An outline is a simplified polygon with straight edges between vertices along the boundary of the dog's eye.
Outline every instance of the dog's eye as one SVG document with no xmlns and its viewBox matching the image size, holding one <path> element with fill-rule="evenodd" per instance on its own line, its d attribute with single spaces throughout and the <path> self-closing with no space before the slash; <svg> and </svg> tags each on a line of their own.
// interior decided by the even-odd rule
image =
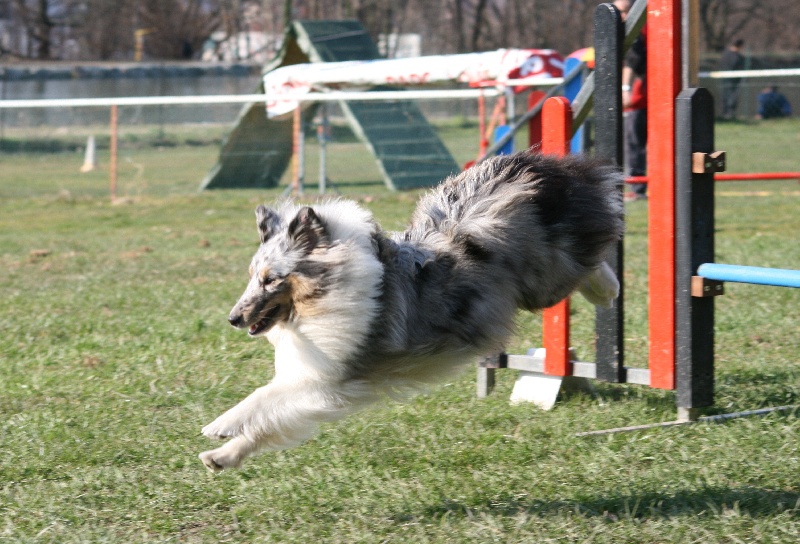
<svg viewBox="0 0 800 544">
<path fill-rule="evenodd" d="M 262 285 L 263 287 L 267 287 L 274 284 L 280 279 L 279 277 L 270 275 L 262 279 Z"/>
</svg>

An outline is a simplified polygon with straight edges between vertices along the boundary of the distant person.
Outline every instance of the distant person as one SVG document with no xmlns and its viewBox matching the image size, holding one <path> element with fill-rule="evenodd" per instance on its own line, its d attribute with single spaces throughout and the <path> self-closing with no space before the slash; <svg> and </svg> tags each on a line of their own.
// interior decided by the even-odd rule
<svg viewBox="0 0 800 544">
<path fill-rule="evenodd" d="M 763 89 L 759 94 L 757 98 L 758 112 L 756 117 L 760 119 L 765 119 L 787 117 L 791 116 L 792 112 L 790 103 L 783 94 L 779 92 L 777 86 L 770 86 Z"/>
<path fill-rule="evenodd" d="M 728 120 L 732 120 L 736 118 L 741 78 L 736 78 L 728 77 L 722 79 L 721 85 L 722 95 L 722 118 Z M 719 71 L 736 71 L 744 69 L 745 65 L 745 58 L 741 51 L 745 40 L 737 39 L 724 51 L 720 59 L 719 66 Z"/>
<path fill-rule="evenodd" d="M 624 143 L 625 171 L 626 176 L 645 176 L 647 172 L 647 88 L 646 83 L 647 61 L 646 43 L 647 27 L 645 26 L 625 57 L 623 65 L 622 76 L 623 123 Z M 647 199 L 647 183 L 635 183 L 630 185 L 630 191 L 625 193 L 624 198 L 627 202 Z M 628 0 L 618 0 L 613 4 L 620 12 L 623 22 L 626 18 L 632 3 Z"/>
</svg>

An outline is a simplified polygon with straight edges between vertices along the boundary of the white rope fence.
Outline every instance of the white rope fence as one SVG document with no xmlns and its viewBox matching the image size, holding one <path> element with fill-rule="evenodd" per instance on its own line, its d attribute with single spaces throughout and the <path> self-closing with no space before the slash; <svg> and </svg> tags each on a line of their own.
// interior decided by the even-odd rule
<svg viewBox="0 0 800 544">
<path fill-rule="evenodd" d="M 715 71 L 699 72 L 698 76 L 702 78 L 722 79 L 729 78 L 745 78 L 774 77 L 783 77 L 800 76 L 800 68 L 794 69 L 780 69 L 758 70 Z"/>
<path fill-rule="evenodd" d="M 196 105 L 267 103 L 275 98 L 260 94 L 222 95 L 110 97 L 51 99 L 24 99 L 0 100 L 0 110 L 25 109 L 91 107 L 111 107 L 112 142 L 116 141 L 117 125 L 117 107 L 129 106 Z M 547 87 L 561 84 L 565 78 L 539 78 L 532 80 L 511 80 L 482 88 L 460 89 L 405 90 L 389 91 L 335 91 L 302 93 L 282 95 L 280 99 L 302 102 L 421 100 L 481 99 L 503 96 L 513 87 L 524 86 L 538 86 Z M 699 72 L 698 76 L 702 78 L 722 79 L 727 78 L 762 78 L 795 77 L 800 76 L 800 68 L 794 69 L 724 71 Z M 116 167 L 111 167 L 111 188 L 112 198 L 116 198 Z M 112 145 L 112 165 L 116 162 L 116 145 Z"/>
<path fill-rule="evenodd" d="M 0 100 L 0 109 L 46 108 L 59 107 L 106 107 L 115 106 L 180 105 L 230 104 L 267 102 L 268 98 L 263 94 L 246 94 L 242 95 L 163 96 L 116 97 L 24 100 Z M 491 87 L 480 89 L 387 91 L 361 92 L 338 91 L 285 95 L 280 98 L 308 102 L 404 100 L 431 100 L 460 99 L 498 96 L 504 92 L 500 89 Z M 715 79 L 734 78 L 784 77 L 800 76 L 800 68 L 792 69 L 722 71 L 699 72 L 698 77 Z M 509 86 L 534 85 L 539 86 L 550 86 L 560 84 L 564 78 L 548 78 L 534 81 L 524 80 L 511 80 L 507 82 Z"/>
<path fill-rule="evenodd" d="M 267 102 L 270 98 L 263 94 L 248 94 L 242 95 L 165 96 L 125 97 L 55 99 L 20 100 L 0 100 L 0 109 L 72 107 L 148 106 L 155 105 L 197 105 L 220 104 L 251 103 Z M 360 92 L 352 92 L 336 91 L 323 93 L 319 92 L 291 95 L 282 95 L 280 99 L 288 99 L 306 102 L 357 101 L 413 100 L 430 100 L 461 99 L 499 96 L 503 92 L 495 88 L 484 89 L 388 91 Z M 552 79 L 547 79 L 546 84 L 552 84 Z"/>
<path fill-rule="evenodd" d="M 274 98 L 263 94 L 244 94 L 240 95 L 168 96 L 111 97 L 21 100 L 0 100 L 0 110 L 59 108 L 84 108 L 93 107 L 110 109 L 110 190 L 112 201 L 116 200 L 117 186 L 117 164 L 118 108 L 130 106 L 194 105 L 235 104 L 251 104 L 266 103 Z M 288 94 L 280 96 L 280 100 L 294 100 L 299 103 L 346 101 L 436 100 L 481 99 L 504 96 L 510 88 L 498 84 L 481 88 L 463 89 L 408 90 L 386 91 L 337 91 Z M 536 85 L 546 86 L 557 85 L 563 78 L 540 78 L 535 80 L 525 81 L 513 80 L 514 85 Z M 300 109 L 296 108 L 293 133 L 298 134 L 301 141 L 302 137 L 298 116 Z M 294 155 L 297 161 L 302 165 L 302 158 L 297 159 L 298 155 L 302 156 L 302 142 Z M 298 174 L 301 180 L 303 174 Z"/>
</svg>

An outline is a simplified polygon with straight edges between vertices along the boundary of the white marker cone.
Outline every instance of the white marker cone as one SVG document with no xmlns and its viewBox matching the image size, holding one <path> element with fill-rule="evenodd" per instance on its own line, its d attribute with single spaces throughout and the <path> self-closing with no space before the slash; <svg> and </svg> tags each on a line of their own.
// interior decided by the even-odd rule
<svg viewBox="0 0 800 544">
<path fill-rule="evenodd" d="M 96 159 L 96 144 L 95 137 L 92 135 L 88 137 L 87 142 L 85 154 L 85 159 L 83 164 L 79 171 L 83 173 L 92 171 L 96 168 L 97 164 Z"/>
</svg>

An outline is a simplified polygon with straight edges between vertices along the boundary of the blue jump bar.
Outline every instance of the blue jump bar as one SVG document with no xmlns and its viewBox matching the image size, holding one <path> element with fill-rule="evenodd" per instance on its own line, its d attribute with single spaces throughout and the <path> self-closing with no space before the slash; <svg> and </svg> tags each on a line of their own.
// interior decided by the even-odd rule
<svg viewBox="0 0 800 544">
<path fill-rule="evenodd" d="M 711 263 L 701 264 L 697 275 L 714 280 L 796 288 L 800 288 L 800 270 L 781 269 Z"/>
</svg>

